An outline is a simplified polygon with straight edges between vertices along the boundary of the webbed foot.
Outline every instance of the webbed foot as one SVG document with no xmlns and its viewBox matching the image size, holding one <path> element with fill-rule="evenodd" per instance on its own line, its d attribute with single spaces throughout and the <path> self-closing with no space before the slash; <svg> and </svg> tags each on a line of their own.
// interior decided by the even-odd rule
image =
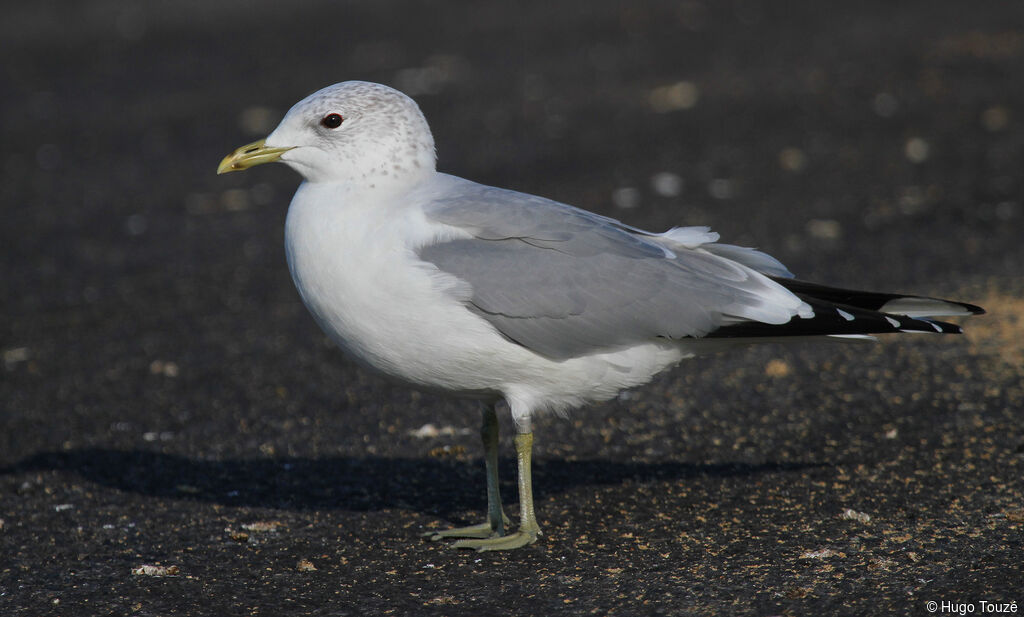
<svg viewBox="0 0 1024 617">
<path fill-rule="evenodd" d="M 539 535 L 539 531 L 531 530 L 524 531 L 518 530 L 510 534 L 480 539 L 464 539 L 456 541 L 452 545 L 453 548 L 462 549 L 471 549 L 481 552 L 487 551 L 508 550 L 524 547 L 537 541 Z"/>
<path fill-rule="evenodd" d="M 484 539 L 505 537 L 504 529 L 510 522 L 503 512 L 501 516 L 503 524 L 497 529 L 489 520 L 477 525 L 425 532 L 420 536 L 431 541 L 438 541 L 449 538 L 465 538 Z"/>
</svg>

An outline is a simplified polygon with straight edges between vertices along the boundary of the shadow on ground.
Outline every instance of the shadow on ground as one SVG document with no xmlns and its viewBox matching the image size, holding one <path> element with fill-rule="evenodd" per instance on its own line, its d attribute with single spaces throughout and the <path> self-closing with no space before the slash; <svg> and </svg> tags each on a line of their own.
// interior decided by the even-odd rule
<svg viewBox="0 0 1024 617">
<path fill-rule="evenodd" d="M 270 507 L 302 510 L 331 509 L 374 511 L 397 507 L 443 516 L 478 507 L 483 491 L 482 464 L 473 462 L 381 457 L 289 458 L 206 461 L 162 453 L 95 448 L 58 452 L 42 452 L 1 470 L 2 475 L 46 471 L 71 471 L 89 481 L 124 491 L 150 496 L 178 498 L 231 506 Z M 538 463 L 533 471 L 537 497 L 565 492 L 577 486 L 675 480 L 697 477 L 754 476 L 826 466 L 822 463 L 788 462 L 698 464 L 675 462 L 644 463 L 595 460 L 555 460 Z M 511 495 L 514 471 L 511 459 L 501 463 L 505 486 Z"/>
</svg>

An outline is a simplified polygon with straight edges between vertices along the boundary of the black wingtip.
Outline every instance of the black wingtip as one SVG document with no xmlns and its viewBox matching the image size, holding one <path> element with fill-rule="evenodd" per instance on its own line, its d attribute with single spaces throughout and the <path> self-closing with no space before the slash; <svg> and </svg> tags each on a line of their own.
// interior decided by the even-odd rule
<svg viewBox="0 0 1024 617">
<path fill-rule="evenodd" d="M 971 314 L 976 315 L 981 315 L 986 314 L 986 310 L 979 306 L 967 303 L 958 303 L 971 313 Z"/>
<path fill-rule="evenodd" d="M 784 324 L 769 324 L 757 322 L 744 322 L 724 326 L 708 334 L 708 338 L 755 338 L 766 337 L 860 335 L 895 333 L 919 333 L 962 334 L 962 328 L 955 324 L 927 317 L 913 317 L 892 313 L 884 313 L 849 305 L 834 304 L 800 294 L 801 298 L 815 310 L 813 316 L 806 318 L 794 318 Z"/>
<path fill-rule="evenodd" d="M 852 306 L 869 310 L 889 313 L 885 308 L 886 304 L 896 300 L 911 299 L 933 301 L 940 305 L 945 304 L 961 307 L 968 315 L 981 315 L 986 313 L 985 309 L 979 306 L 964 302 L 924 296 L 901 294 L 861 291 L 827 286 L 796 279 L 789 279 L 777 277 L 769 277 L 773 280 L 802 298 L 808 297 L 834 304 Z M 951 315 L 940 311 L 939 315 Z"/>
<path fill-rule="evenodd" d="M 914 325 L 910 328 L 902 327 L 897 331 L 902 332 L 928 332 L 927 327 L 921 327 L 921 324 L 926 324 L 932 328 L 936 333 L 949 334 L 962 334 L 963 330 L 959 325 L 928 318 L 910 318 L 902 316 L 898 316 L 901 322 L 901 326 L 905 326 L 908 322 Z"/>
</svg>

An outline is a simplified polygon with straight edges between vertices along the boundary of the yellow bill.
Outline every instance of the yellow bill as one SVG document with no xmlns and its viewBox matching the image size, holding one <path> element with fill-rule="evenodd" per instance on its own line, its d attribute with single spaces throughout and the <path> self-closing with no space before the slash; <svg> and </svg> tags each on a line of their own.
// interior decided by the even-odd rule
<svg viewBox="0 0 1024 617">
<path fill-rule="evenodd" d="M 217 175 L 235 171 L 241 171 L 254 166 L 279 160 L 282 154 L 293 148 L 291 147 L 269 147 L 265 145 L 265 140 L 261 140 L 242 146 L 224 158 L 220 163 L 217 170 Z"/>
</svg>

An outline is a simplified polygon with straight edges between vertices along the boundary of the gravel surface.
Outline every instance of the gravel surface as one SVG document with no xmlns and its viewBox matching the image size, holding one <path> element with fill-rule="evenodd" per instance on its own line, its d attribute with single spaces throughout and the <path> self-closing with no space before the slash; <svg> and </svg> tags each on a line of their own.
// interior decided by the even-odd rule
<svg viewBox="0 0 1024 617">
<path fill-rule="evenodd" d="M 1024 277 L 1024 11 L 1018 2 L 680 2 L 444 3 L 225 2 L 130 3 L 86 1 L 7 3 L 2 24 L 0 314 L 0 615 L 697 615 L 948 614 L 1024 602 Z M 806 279 L 846 286 L 947 296 L 983 305 L 990 314 L 970 320 L 965 337 L 895 337 L 874 345 L 763 347 L 689 363 L 612 403 L 538 422 L 534 480 L 542 540 L 520 552 L 476 555 L 418 539 L 425 529 L 475 522 L 486 504 L 475 404 L 412 391 L 360 370 L 327 342 L 299 301 L 285 267 L 281 226 L 298 177 L 282 165 L 217 178 L 219 158 L 270 130 L 290 105 L 313 90 L 346 78 L 381 81 L 414 95 L 433 124 L 443 171 L 562 200 L 659 231 L 678 224 L 711 224 L 727 241 L 765 248 Z M 505 417 L 502 468 L 506 501 L 515 502 L 510 426 Z"/>
</svg>

